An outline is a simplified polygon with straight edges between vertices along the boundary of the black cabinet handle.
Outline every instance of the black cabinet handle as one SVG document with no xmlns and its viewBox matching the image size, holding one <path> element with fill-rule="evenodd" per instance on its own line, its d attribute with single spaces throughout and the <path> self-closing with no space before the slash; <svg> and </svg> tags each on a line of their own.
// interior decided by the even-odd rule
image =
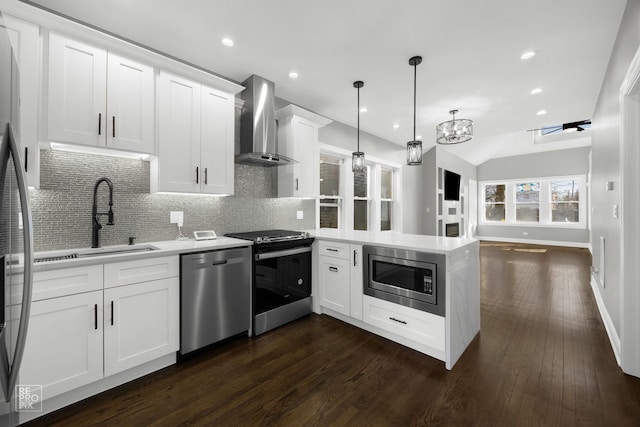
<svg viewBox="0 0 640 427">
<path fill-rule="evenodd" d="M 99 113 L 99 119 L 98 134 L 101 135 L 101 113 Z"/>
<path fill-rule="evenodd" d="M 115 134 L 115 116 L 112 116 L 112 136 L 114 139 L 116 135 Z"/>
<path fill-rule="evenodd" d="M 296 191 L 300 190 L 299 189 L 299 180 L 300 179 L 296 178 Z"/>
<path fill-rule="evenodd" d="M 110 309 L 111 315 L 110 323 L 113 327 L 114 323 L 114 301 L 111 301 L 110 305 Z"/>
<path fill-rule="evenodd" d="M 25 147 L 25 158 L 24 160 L 25 172 L 28 172 L 28 147 Z"/>
<path fill-rule="evenodd" d="M 408 323 L 405 321 L 401 320 L 391 317 L 388 318 L 391 320 L 405 325 Z"/>
<path fill-rule="evenodd" d="M 196 167 L 196 184 L 200 183 L 199 182 L 199 167 Z"/>
<path fill-rule="evenodd" d="M 354 250 L 353 253 L 354 257 L 354 261 L 353 266 L 356 267 L 358 263 L 357 258 L 357 250 Z"/>
<path fill-rule="evenodd" d="M 329 267 L 329 271 L 336 272 L 338 272 L 338 268 L 334 267 Z"/>
<path fill-rule="evenodd" d="M 98 306 L 96 303 L 94 306 L 94 329 L 97 330 L 98 328 Z"/>
<path fill-rule="evenodd" d="M 338 251 L 337 249 L 330 248 L 326 248 L 327 251 L 335 252 L 339 252 Z"/>
<path fill-rule="evenodd" d="M 205 178 L 204 179 L 204 184 L 207 185 L 208 183 L 208 168 L 205 168 L 204 171 Z"/>
</svg>

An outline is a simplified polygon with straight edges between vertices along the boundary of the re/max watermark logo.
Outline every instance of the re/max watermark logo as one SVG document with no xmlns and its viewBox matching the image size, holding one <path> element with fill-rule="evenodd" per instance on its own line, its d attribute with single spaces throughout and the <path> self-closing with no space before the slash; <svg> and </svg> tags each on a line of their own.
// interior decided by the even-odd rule
<svg viewBox="0 0 640 427">
<path fill-rule="evenodd" d="M 16 411 L 25 412 L 42 412 L 42 385 L 15 385 L 15 393 Z"/>
</svg>

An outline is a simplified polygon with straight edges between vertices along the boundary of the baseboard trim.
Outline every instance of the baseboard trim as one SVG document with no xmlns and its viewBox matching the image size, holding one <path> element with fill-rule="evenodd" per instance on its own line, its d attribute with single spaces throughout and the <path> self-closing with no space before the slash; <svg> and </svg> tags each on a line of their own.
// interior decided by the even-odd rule
<svg viewBox="0 0 640 427">
<path fill-rule="evenodd" d="M 483 241 L 492 241 L 499 242 L 518 243 L 544 245 L 554 246 L 571 247 L 590 249 L 590 244 L 587 242 L 583 243 L 579 242 L 557 241 L 527 239 L 525 239 L 502 237 L 474 236 L 474 238 Z"/>
<path fill-rule="evenodd" d="M 614 353 L 618 366 L 621 366 L 621 347 L 620 338 L 614 326 L 613 322 L 603 301 L 597 281 L 592 274 L 590 282 L 593 293 L 602 319 Z"/>
</svg>

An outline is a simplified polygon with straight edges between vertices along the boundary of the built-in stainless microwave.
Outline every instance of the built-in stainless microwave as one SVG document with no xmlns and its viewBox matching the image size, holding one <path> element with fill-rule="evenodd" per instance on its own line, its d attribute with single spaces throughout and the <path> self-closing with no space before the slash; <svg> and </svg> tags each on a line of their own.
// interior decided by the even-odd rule
<svg viewBox="0 0 640 427">
<path fill-rule="evenodd" d="M 364 294 L 406 306 L 444 316 L 445 312 L 445 255 L 374 246 L 363 246 L 363 254 L 366 264 L 363 287 Z"/>
</svg>

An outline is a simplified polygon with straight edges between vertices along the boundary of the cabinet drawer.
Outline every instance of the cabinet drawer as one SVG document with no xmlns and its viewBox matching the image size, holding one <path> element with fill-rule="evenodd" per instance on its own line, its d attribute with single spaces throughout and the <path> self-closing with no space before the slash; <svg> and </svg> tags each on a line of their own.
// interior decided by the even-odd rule
<svg viewBox="0 0 640 427">
<path fill-rule="evenodd" d="M 444 317 L 406 307 L 379 299 L 370 297 L 365 295 L 363 298 L 363 318 L 364 322 L 412 340 L 419 343 L 427 345 L 441 351 L 445 351 L 445 321 Z"/>
<path fill-rule="evenodd" d="M 103 265 L 94 265 L 90 266 L 35 272 L 33 276 L 32 301 L 36 301 L 97 290 L 102 290 L 103 286 Z M 22 297 L 22 286 L 24 282 L 24 276 L 21 274 L 12 276 L 10 304 L 20 304 Z"/>
<path fill-rule="evenodd" d="M 319 241 L 318 244 L 319 255 L 329 256 L 332 257 L 345 259 L 349 259 L 350 256 L 349 251 L 349 247 L 350 247 L 348 243 L 343 243 L 324 241 Z"/>
<path fill-rule="evenodd" d="M 175 277 L 179 275 L 179 260 L 177 255 L 158 258 L 143 259 L 107 264 L 104 267 L 104 280 L 105 288 L 113 287 L 161 279 L 171 277 Z"/>
</svg>

